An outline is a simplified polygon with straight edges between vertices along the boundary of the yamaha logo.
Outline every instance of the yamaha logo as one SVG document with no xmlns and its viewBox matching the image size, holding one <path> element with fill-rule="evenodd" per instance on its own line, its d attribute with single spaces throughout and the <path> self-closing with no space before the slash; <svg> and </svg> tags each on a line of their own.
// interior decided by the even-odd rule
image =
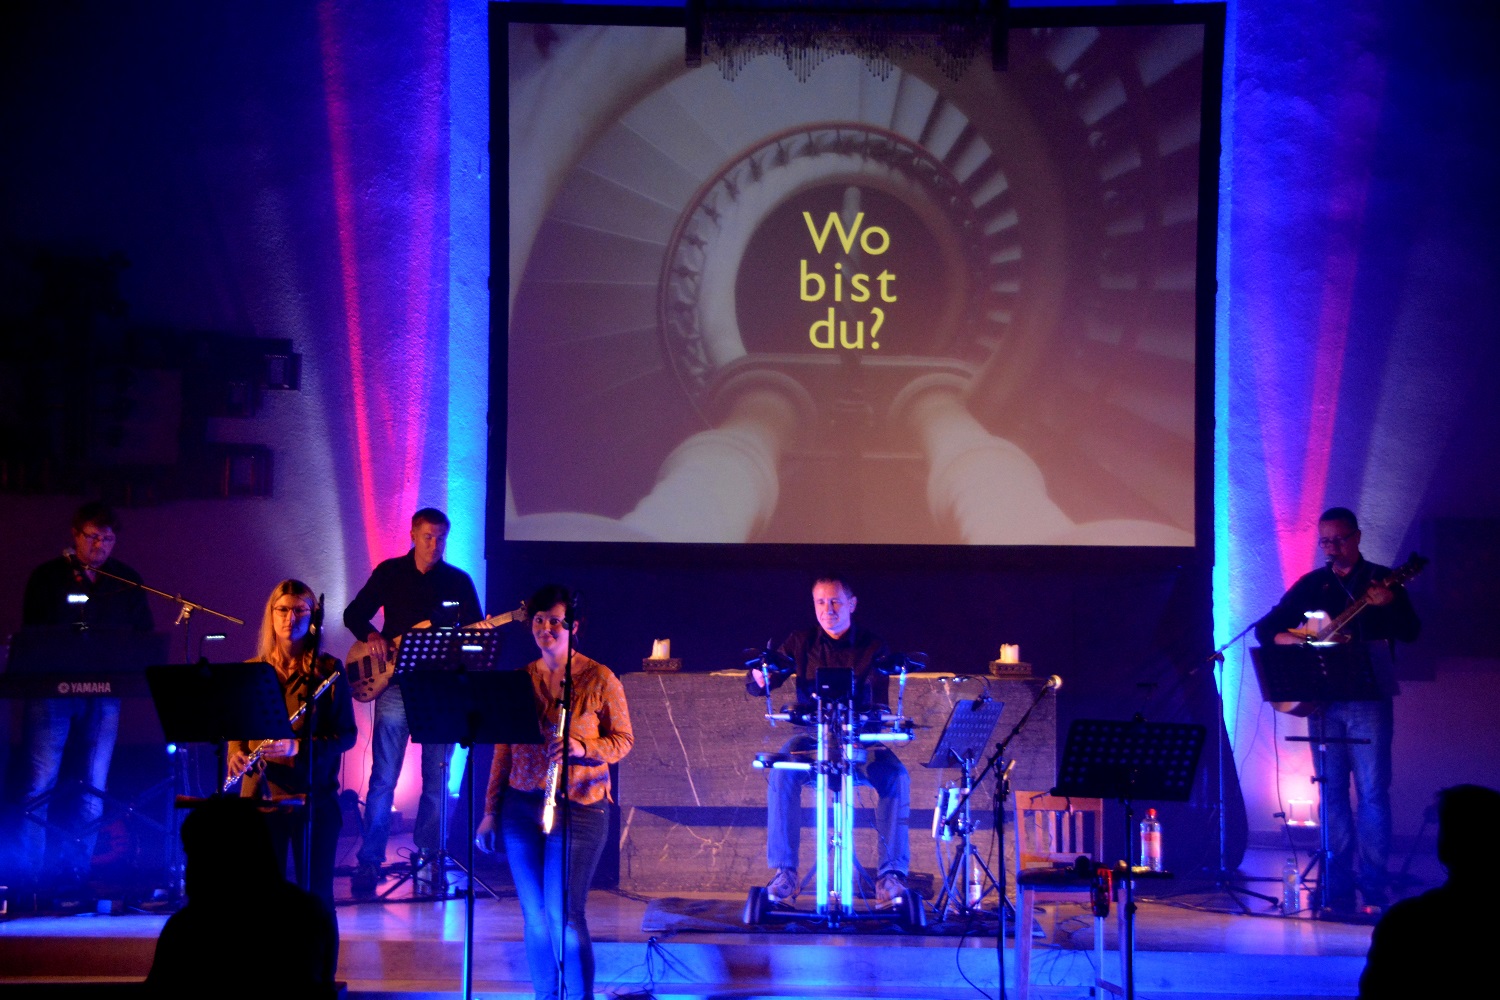
<svg viewBox="0 0 1500 1000">
<path fill-rule="evenodd" d="M 112 684 L 108 681 L 91 682 L 81 681 L 79 682 L 59 682 L 57 689 L 58 694 L 63 696 L 70 695 L 112 695 Z"/>
</svg>

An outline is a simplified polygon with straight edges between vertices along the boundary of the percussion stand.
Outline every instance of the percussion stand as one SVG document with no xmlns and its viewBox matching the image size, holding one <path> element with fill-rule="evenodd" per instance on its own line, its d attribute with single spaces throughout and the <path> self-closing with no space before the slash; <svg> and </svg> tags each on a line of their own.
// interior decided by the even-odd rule
<svg viewBox="0 0 1500 1000">
<path fill-rule="evenodd" d="M 1004 703 L 984 697 L 956 703 L 930 760 L 923 764 L 929 768 L 948 768 L 955 759 L 963 772 L 959 798 L 952 804 L 942 802 L 946 811 L 937 824 L 937 834 L 949 829 L 961 837 L 961 847 L 948 870 L 942 891 L 934 907 L 941 916 L 950 911 L 965 916 L 982 911 L 979 904 L 990 889 L 999 887 L 1000 883 L 971 842 L 974 829 L 970 801 L 976 783 L 972 767 L 987 744 L 1003 711 Z M 977 899 L 969 899 L 966 890 L 977 869 L 985 876 L 984 888 Z M 1003 890 L 1001 896 L 1001 920 L 1005 904 Z M 996 801 L 1004 801 L 1002 793 Z"/>
<path fill-rule="evenodd" d="M 960 805 L 955 805 L 950 813 L 941 820 L 941 826 L 957 834 L 960 838 L 961 846 L 948 868 L 942 890 L 934 905 L 935 911 L 945 917 L 952 913 L 961 917 L 983 913 L 981 902 L 991 889 L 998 885 L 996 878 L 972 843 L 975 826 L 972 819 L 970 797 L 973 789 L 972 758 L 967 756 L 960 760 L 962 775 Z M 984 887 L 978 896 L 971 898 L 967 887 L 977 882 Z M 978 872 L 983 872 L 984 880 L 979 882 Z"/>
<path fill-rule="evenodd" d="M 814 772 L 817 854 L 815 874 L 815 910 L 811 913 L 788 907 L 768 908 L 763 885 L 750 889 L 743 920 L 748 924 L 776 921 L 787 922 L 810 919 L 825 921 L 830 930 L 839 930 L 848 922 L 874 919 L 885 920 L 896 919 L 913 926 L 924 926 L 925 912 L 918 897 L 909 891 L 900 912 L 857 913 L 854 906 L 854 870 L 857 864 L 854 839 L 854 809 L 855 767 L 867 757 L 861 742 L 886 742 L 898 735 L 900 739 L 910 739 L 910 734 L 859 734 L 859 718 L 850 699 L 816 696 L 819 704 L 814 718 L 817 734 L 816 754 L 813 762 L 779 759 L 781 755 L 759 755 L 753 766 Z M 771 713 L 771 721 L 792 720 L 793 713 Z"/>
</svg>

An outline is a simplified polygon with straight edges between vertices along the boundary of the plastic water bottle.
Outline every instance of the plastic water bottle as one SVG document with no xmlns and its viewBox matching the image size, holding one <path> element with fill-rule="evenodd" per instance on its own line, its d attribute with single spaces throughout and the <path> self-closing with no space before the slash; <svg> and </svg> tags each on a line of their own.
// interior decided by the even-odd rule
<svg viewBox="0 0 1500 1000">
<path fill-rule="evenodd" d="M 1281 908 L 1283 916 L 1292 916 L 1301 910 L 1301 882 L 1299 869 L 1295 857 L 1288 857 L 1282 871 L 1282 881 L 1283 887 Z"/>
<path fill-rule="evenodd" d="M 1146 817 L 1140 822 L 1141 862 L 1144 867 L 1153 871 L 1163 871 L 1162 842 L 1162 827 L 1155 808 L 1147 809 Z"/>
</svg>

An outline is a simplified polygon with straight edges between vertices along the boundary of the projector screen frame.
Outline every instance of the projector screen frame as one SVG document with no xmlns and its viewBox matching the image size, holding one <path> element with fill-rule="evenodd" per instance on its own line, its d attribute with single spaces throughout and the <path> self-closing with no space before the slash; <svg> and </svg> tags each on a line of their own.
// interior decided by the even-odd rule
<svg viewBox="0 0 1500 1000">
<path fill-rule="evenodd" d="M 1094 8 L 1015 8 L 1009 13 L 1012 33 L 1047 27 L 1201 25 L 1203 30 L 1200 135 L 1198 143 L 1194 317 L 1195 337 L 1193 405 L 1192 545 L 1113 545 L 859 544 L 824 542 L 776 542 L 536 541 L 506 538 L 510 296 L 515 292 L 507 284 L 506 308 L 492 308 L 490 370 L 490 482 L 486 549 L 491 558 L 524 554 L 528 562 L 549 551 L 569 561 L 620 563 L 643 561 L 664 567 L 702 565 L 705 560 L 736 566 L 782 564 L 790 557 L 800 564 L 950 566 L 954 568 L 1053 568 L 1070 565 L 1170 568 L 1187 564 L 1212 565 L 1214 529 L 1213 488 L 1214 289 L 1216 285 L 1220 112 L 1225 11 L 1222 3 Z M 491 6 L 492 245 L 492 261 L 510 261 L 507 33 L 510 24 L 596 24 L 683 28 L 684 8 L 551 4 L 498 4 Z M 496 284 L 492 277 L 491 296 L 499 306 Z"/>
</svg>

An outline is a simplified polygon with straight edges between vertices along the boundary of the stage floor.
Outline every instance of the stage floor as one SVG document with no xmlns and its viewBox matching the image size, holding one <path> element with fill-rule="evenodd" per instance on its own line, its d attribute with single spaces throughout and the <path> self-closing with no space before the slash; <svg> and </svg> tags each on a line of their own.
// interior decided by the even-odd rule
<svg viewBox="0 0 1500 1000">
<path fill-rule="evenodd" d="M 741 929 L 695 931 L 672 930 L 659 921 L 664 906 L 646 897 L 596 890 L 590 897 L 589 916 L 598 962 L 599 996 L 678 998 L 822 997 L 950 998 L 994 996 L 997 967 L 994 935 L 936 936 L 906 932 L 825 933 Z M 1273 916 L 1267 904 L 1254 900 L 1251 914 L 1241 914 L 1228 897 L 1208 891 L 1142 899 L 1137 924 L 1137 997 L 1176 1000 L 1353 997 L 1369 939 L 1368 925 Z M 396 901 L 346 903 L 337 909 L 342 939 L 339 975 L 353 992 L 373 997 L 461 995 L 465 907 L 462 901 Z M 0 982 L 121 981 L 144 977 L 164 915 L 90 915 L 14 917 L 0 924 Z M 1092 921 L 1081 906 L 1061 905 L 1039 918 L 1043 938 L 1033 938 L 1033 997 L 1087 997 L 1092 980 Z M 514 896 L 502 889 L 499 900 L 482 898 L 475 909 L 475 994 L 498 998 L 531 996 Z M 727 916 L 731 928 L 744 896 L 706 893 L 694 896 L 696 909 Z M 1279 870 L 1277 851 L 1251 851 L 1245 866 L 1251 872 Z M 1010 939 L 1006 943 L 1007 982 L 1013 984 L 1015 955 Z M 1254 888 L 1275 893 L 1278 883 L 1255 883 Z"/>
</svg>

